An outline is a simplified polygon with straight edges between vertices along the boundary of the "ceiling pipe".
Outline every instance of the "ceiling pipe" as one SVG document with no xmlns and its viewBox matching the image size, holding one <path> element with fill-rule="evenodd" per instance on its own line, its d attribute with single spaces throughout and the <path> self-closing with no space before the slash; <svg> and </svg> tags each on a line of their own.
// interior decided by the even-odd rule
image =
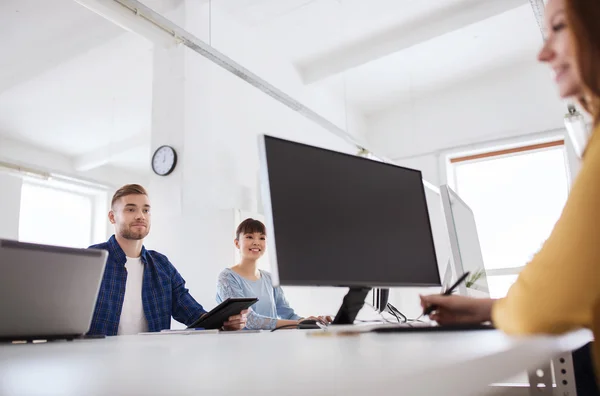
<svg viewBox="0 0 600 396">
<path fill-rule="evenodd" d="M 544 0 L 529 0 L 535 17 L 541 34 L 543 39 L 546 40 L 546 32 L 544 28 L 544 23 L 545 7 Z"/>
</svg>

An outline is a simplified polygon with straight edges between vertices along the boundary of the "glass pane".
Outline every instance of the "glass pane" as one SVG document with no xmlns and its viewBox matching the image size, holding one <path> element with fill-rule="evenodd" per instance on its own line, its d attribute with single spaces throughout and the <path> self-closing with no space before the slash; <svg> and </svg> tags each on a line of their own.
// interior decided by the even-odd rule
<svg viewBox="0 0 600 396">
<path fill-rule="evenodd" d="M 564 154 L 561 148 L 456 165 L 457 194 L 471 207 L 475 215 L 485 266 L 490 269 L 514 267 L 525 265 L 540 248 L 549 235 L 562 210 L 567 198 L 568 186 Z"/>
<path fill-rule="evenodd" d="M 22 189 L 19 229 L 19 237 L 21 241 L 82 248 L 88 247 L 91 243 L 92 221 L 92 202 L 91 198 L 81 195 L 34 184 L 24 183 Z"/>
<path fill-rule="evenodd" d="M 502 275 L 488 276 L 487 280 L 490 291 L 490 298 L 501 298 L 505 297 L 509 289 L 516 280 L 519 275 Z"/>
</svg>

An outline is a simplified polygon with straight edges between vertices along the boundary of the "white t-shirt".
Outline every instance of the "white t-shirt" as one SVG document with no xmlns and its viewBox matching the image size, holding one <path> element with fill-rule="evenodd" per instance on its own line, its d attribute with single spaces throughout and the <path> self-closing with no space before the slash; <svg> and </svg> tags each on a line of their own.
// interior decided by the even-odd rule
<svg viewBox="0 0 600 396">
<path fill-rule="evenodd" d="M 142 286 L 143 280 L 144 264 L 140 258 L 132 258 L 128 257 L 125 266 L 127 273 L 127 278 L 124 298 L 117 335 L 130 335 L 148 331 L 148 324 L 143 310 L 142 297 Z"/>
</svg>

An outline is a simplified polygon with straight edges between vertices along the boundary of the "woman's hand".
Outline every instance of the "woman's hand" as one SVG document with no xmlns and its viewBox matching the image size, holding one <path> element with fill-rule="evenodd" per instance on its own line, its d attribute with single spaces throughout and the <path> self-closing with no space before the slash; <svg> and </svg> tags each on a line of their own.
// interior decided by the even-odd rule
<svg viewBox="0 0 600 396">
<path fill-rule="evenodd" d="M 420 296 L 421 300 L 421 306 L 425 309 L 430 306 L 436 306 L 435 310 L 428 317 L 441 325 L 466 324 L 473 324 L 491 321 L 491 313 L 494 300 L 490 299 L 480 299 L 455 295 L 451 296 L 438 295 Z"/>
<path fill-rule="evenodd" d="M 310 317 L 302 318 L 299 320 L 298 321 L 299 324 L 307 320 L 313 320 L 315 321 L 326 325 L 332 322 L 332 318 L 329 316 L 308 316 Z"/>
<path fill-rule="evenodd" d="M 224 330 L 231 331 L 243 330 L 245 328 L 247 321 L 247 317 L 249 310 L 247 309 L 240 312 L 240 314 L 229 317 L 227 321 L 224 323 L 223 328 Z"/>
</svg>

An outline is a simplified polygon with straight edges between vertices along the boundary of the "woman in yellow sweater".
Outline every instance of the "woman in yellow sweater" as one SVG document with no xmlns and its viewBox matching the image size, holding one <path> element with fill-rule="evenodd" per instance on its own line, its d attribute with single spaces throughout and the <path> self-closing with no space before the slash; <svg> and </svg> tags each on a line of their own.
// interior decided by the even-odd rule
<svg viewBox="0 0 600 396">
<path fill-rule="evenodd" d="M 541 250 L 523 270 L 505 298 L 497 300 L 472 298 L 457 296 L 421 296 L 423 307 L 436 304 L 438 309 L 429 316 L 440 324 L 453 324 L 492 321 L 496 327 L 510 334 L 560 333 L 581 327 L 591 328 L 597 340 L 595 350 L 597 368 L 600 364 L 600 228 L 600 0 L 548 0 L 545 20 L 547 32 L 547 39 L 538 56 L 539 61 L 546 63 L 552 68 L 561 97 L 575 98 L 592 115 L 594 122 L 594 131 L 585 151 L 581 171 L 574 184 L 563 212 L 553 231 Z"/>
</svg>

